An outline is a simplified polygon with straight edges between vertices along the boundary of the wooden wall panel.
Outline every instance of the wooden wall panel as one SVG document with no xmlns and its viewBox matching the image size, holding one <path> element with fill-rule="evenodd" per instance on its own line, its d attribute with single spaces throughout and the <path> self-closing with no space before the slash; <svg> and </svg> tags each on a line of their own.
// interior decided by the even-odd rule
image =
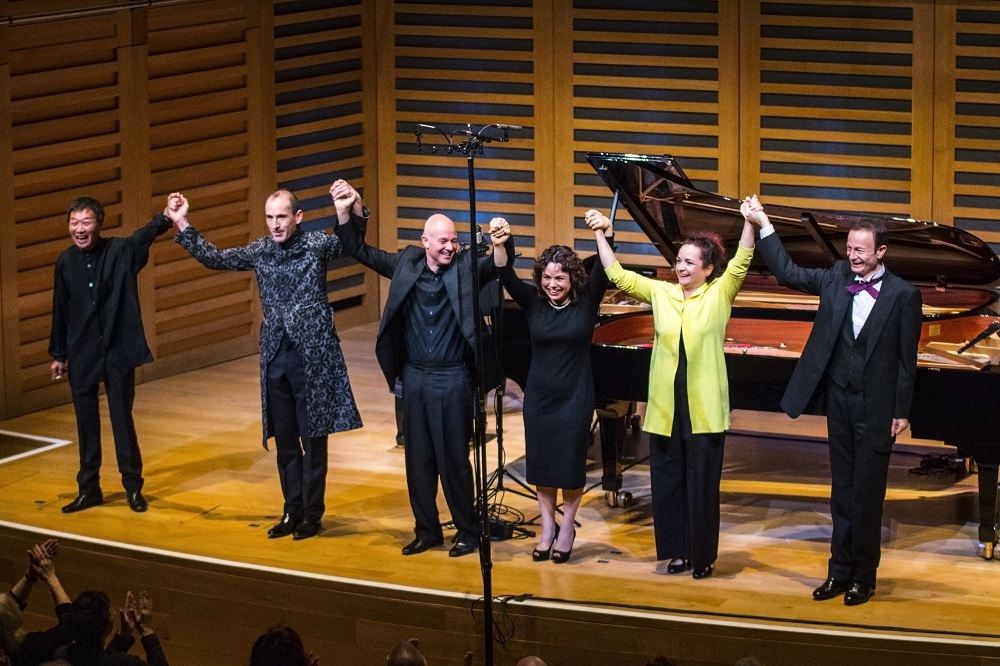
<svg viewBox="0 0 1000 666">
<path fill-rule="evenodd" d="M 162 208 L 170 191 L 184 192 L 191 204 L 189 220 L 209 241 L 222 248 L 245 244 L 260 234 L 259 210 L 263 203 L 254 199 L 253 182 L 265 165 L 252 157 L 252 143 L 267 139 L 252 132 L 251 103 L 260 92 L 252 86 L 257 72 L 251 71 L 247 36 L 257 25 L 252 2 L 218 1 L 198 4 L 196 12 L 189 6 L 162 7 L 148 13 L 148 123 L 152 206 Z M 154 250 L 155 296 L 151 313 L 155 323 L 147 332 L 157 361 L 148 372 L 163 375 L 254 352 L 260 315 L 253 274 L 208 271 L 173 241 L 172 231 L 157 241 Z"/>
<path fill-rule="evenodd" d="M 344 178 L 363 194 L 374 192 L 374 164 L 375 142 L 373 134 L 365 136 L 366 115 L 374 116 L 374 109 L 366 107 L 364 92 L 363 7 L 360 1 L 290 1 L 274 3 L 274 73 L 273 96 L 276 120 L 276 161 L 279 186 L 297 193 L 306 215 L 305 229 L 329 229 L 337 223 L 328 190 L 334 180 Z M 376 277 L 349 257 L 332 261 L 328 274 L 329 299 L 334 305 L 338 326 L 348 326 L 378 318 L 379 306 Z"/>
<path fill-rule="evenodd" d="M 689 177 L 699 186 L 735 196 L 738 170 L 738 100 L 737 3 L 707 2 L 642 2 L 624 3 L 590 0 L 566 0 L 555 15 L 563 38 L 555 42 L 560 105 L 557 123 L 562 129 L 557 146 L 559 192 L 572 194 L 572 201 L 563 201 L 560 210 L 575 219 L 574 228 L 561 234 L 561 243 L 569 243 L 571 232 L 575 249 L 585 255 L 596 251 L 592 234 L 581 219 L 586 209 L 595 208 L 608 212 L 612 194 L 585 160 L 586 152 L 619 152 L 675 156 Z M 664 265 L 663 259 L 622 207 L 615 225 L 619 257 L 625 262 Z"/>
<path fill-rule="evenodd" d="M 741 193 L 758 192 L 763 200 L 795 206 L 868 211 L 929 219 L 931 212 L 934 88 L 933 7 L 927 2 L 894 0 L 873 5 L 851 2 L 745 2 L 741 25 L 743 88 Z"/>
<path fill-rule="evenodd" d="M 509 132 L 509 142 L 485 141 L 483 154 L 474 156 L 477 223 L 483 227 L 496 215 L 510 220 L 520 240 L 519 250 L 532 255 L 537 219 L 552 225 L 551 192 L 538 190 L 539 183 L 551 182 L 551 151 L 552 114 L 550 96 L 535 94 L 539 86 L 551 90 L 550 66 L 535 67 L 540 49 L 548 50 L 549 33 L 536 35 L 538 14 L 544 16 L 543 25 L 551 25 L 549 5 L 528 0 L 501 0 L 463 8 L 444 2 L 399 2 L 380 9 L 378 77 L 380 89 L 379 122 L 379 209 L 382 214 L 381 245 L 389 249 L 419 242 L 425 219 L 439 211 L 456 221 L 461 242 L 469 242 L 469 158 L 458 152 L 448 153 L 445 136 L 470 127 L 478 133 L 483 126 L 498 123 L 520 126 L 524 129 Z M 423 129 L 424 150 L 417 151 L 414 130 L 417 124 L 432 125 L 442 131 Z M 480 136 L 501 139 L 504 132 L 494 129 Z M 455 147 L 468 137 L 455 133 L 451 142 Z M 430 144 L 440 146 L 433 153 Z"/>
<path fill-rule="evenodd" d="M 939 3 L 936 18 L 935 90 L 936 94 L 934 172 L 934 219 L 968 230 L 994 245 L 1000 251 L 1000 97 L 1000 7 L 996 3 L 960 2 L 956 3 Z"/>
<path fill-rule="evenodd" d="M 52 293 L 52 268 L 57 257 L 69 244 L 65 210 L 72 198 L 87 194 L 100 199 L 106 207 L 105 228 L 110 235 L 128 233 L 147 221 L 147 212 L 130 210 L 121 180 L 129 152 L 119 119 L 122 59 L 131 40 L 131 27 L 126 13 L 91 18 L 83 30 L 79 21 L 11 27 L 5 28 L 4 134 L 10 138 L 5 150 L 4 225 L 3 278 L 2 282 L 5 413 L 20 413 L 69 398 L 66 383 L 53 384 L 50 377 L 48 350 Z"/>
</svg>

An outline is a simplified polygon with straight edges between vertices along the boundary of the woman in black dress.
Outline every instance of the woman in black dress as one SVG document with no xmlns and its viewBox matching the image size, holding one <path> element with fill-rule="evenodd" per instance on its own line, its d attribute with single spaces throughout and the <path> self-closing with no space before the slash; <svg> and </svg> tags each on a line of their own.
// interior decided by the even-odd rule
<svg viewBox="0 0 1000 666">
<path fill-rule="evenodd" d="M 535 287 L 530 286 L 517 277 L 504 244 L 511 236 L 507 221 L 497 217 L 491 223 L 490 231 L 494 248 L 493 256 L 505 288 L 525 313 L 531 338 L 532 356 L 526 384 L 523 411 L 525 430 L 527 482 L 536 486 L 542 526 L 541 539 L 532 554 L 533 561 L 551 560 L 557 564 L 570 560 L 575 537 L 574 520 L 581 501 L 585 482 L 586 457 L 594 408 L 594 392 L 590 356 L 591 340 L 600 302 L 608 283 L 601 263 L 596 261 L 589 277 L 579 257 L 568 247 L 557 245 L 547 248 L 535 262 L 533 273 Z M 562 489 L 563 531 L 556 526 L 557 492 Z"/>
</svg>

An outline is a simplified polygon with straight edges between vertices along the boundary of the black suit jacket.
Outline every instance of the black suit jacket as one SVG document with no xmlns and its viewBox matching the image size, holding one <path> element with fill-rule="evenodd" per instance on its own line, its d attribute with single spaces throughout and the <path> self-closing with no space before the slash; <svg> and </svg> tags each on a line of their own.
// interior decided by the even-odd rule
<svg viewBox="0 0 1000 666">
<path fill-rule="evenodd" d="M 891 448 L 892 438 L 888 436 L 893 418 L 909 418 L 916 372 L 917 349 L 921 331 L 922 314 L 920 292 L 914 286 L 886 270 L 878 297 L 866 323 L 869 328 L 863 375 L 867 423 L 872 445 L 879 451 L 886 452 Z M 824 380 L 845 318 L 850 316 L 852 297 L 846 288 L 856 280 L 847 261 L 838 261 L 830 269 L 806 269 L 795 265 L 775 232 L 757 242 L 756 248 L 780 284 L 820 297 L 819 307 L 806 345 L 792 375 L 781 402 L 782 409 L 793 419 L 803 412 Z"/>
<path fill-rule="evenodd" d="M 350 223 L 337 226 L 336 233 L 343 245 L 344 252 L 391 281 L 376 340 L 376 356 L 390 389 L 394 388 L 406 361 L 405 326 L 403 319 L 403 305 L 426 264 L 426 253 L 423 247 L 409 246 L 398 252 L 391 253 L 365 243 L 367 219 L 352 214 Z M 463 335 L 472 348 L 475 344 L 475 324 L 473 316 L 472 261 L 471 251 L 461 251 L 453 258 L 454 265 L 444 272 L 444 282 Z M 477 263 L 481 285 L 485 286 L 494 276 L 495 266 L 491 257 L 482 257 Z M 492 386 L 491 379 L 487 376 L 487 386 Z M 488 342 L 484 341 L 484 348 L 489 348 Z"/>
</svg>

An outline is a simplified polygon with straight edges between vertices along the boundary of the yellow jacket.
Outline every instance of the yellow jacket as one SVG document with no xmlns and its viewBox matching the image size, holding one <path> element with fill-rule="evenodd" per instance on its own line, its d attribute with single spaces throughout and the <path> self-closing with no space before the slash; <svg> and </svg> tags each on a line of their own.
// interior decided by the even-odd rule
<svg viewBox="0 0 1000 666">
<path fill-rule="evenodd" d="M 606 269 L 608 277 L 619 289 L 652 306 L 655 332 L 650 370 L 649 392 L 644 431 L 670 437 L 674 416 L 674 381 L 678 363 L 680 335 L 682 331 L 688 366 L 687 383 L 693 433 L 721 433 L 728 429 L 730 422 L 728 383 L 724 350 L 725 331 L 731 312 L 732 304 L 746 276 L 753 254 L 753 249 L 740 246 L 721 276 L 706 283 L 685 300 L 681 285 L 650 279 L 625 269 L 617 262 Z"/>
</svg>

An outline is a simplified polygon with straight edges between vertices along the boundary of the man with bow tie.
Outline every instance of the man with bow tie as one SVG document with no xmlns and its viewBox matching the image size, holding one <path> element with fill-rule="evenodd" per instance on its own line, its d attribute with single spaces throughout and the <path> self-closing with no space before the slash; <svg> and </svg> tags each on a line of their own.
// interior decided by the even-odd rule
<svg viewBox="0 0 1000 666">
<path fill-rule="evenodd" d="M 780 284 L 821 297 L 812 330 L 781 401 L 781 408 L 795 419 L 823 392 L 828 428 L 832 480 L 830 505 L 833 527 L 827 579 L 813 593 L 814 600 L 823 601 L 844 594 L 845 606 L 866 603 L 874 593 L 880 554 L 881 521 L 891 449 L 896 436 L 908 429 L 922 319 L 920 290 L 888 271 L 882 261 L 887 250 L 885 226 L 874 220 L 859 218 L 847 235 L 846 258 L 825 269 L 805 269 L 795 264 L 785 250 L 756 195 L 745 199 L 740 209 L 746 219 L 761 228 L 757 249 Z"/>
</svg>

